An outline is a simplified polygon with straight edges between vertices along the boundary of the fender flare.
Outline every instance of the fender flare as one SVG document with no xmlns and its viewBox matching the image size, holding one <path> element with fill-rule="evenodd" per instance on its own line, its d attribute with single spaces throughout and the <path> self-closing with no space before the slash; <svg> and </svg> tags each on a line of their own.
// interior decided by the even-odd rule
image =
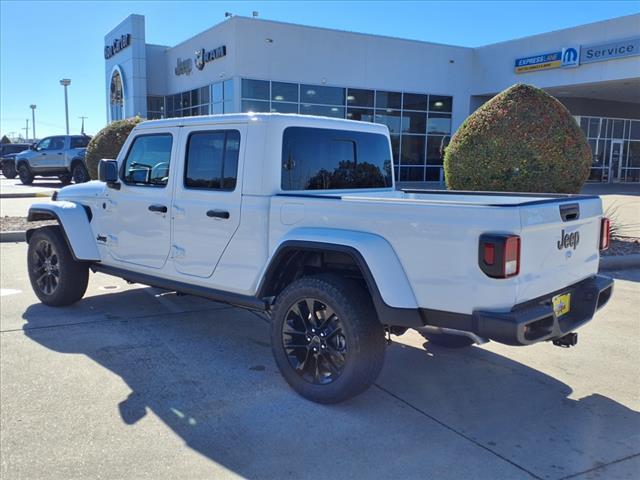
<svg viewBox="0 0 640 480">
<path fill-rule="evenodd" d="M 328 251 L 346 253 L 352 257 L 360 269 L 366 282 L 381 323 L 388 325 L 418 328 L 424 325 L 414 294 L 403 267 L 391 245 L 381 236 L 369 233 L 337 229 L 307 228 L 306 227 L 293 230 L 286 234 L 275 247 L 262 276 L 257 297 L 262 297 L 270 281 L 284 256 L 291 250 Z"/>
<path fill-rule="evenodd" d="M 100 261 L 101 258 L 93 234 L 90 223 L 91 219 L 91 213 L 90 208 L 77 203 L 66 201 L 53 201 L 49 203 L 36 203 L 31 206 L 27 219 L 28 222 L 47 220 L 56 220 L 61 228 L 70 250 L 75 260 L 82 261 Z M 27 230 L 27 243 L 29 241 L 34 229 Z"/>
</svg>

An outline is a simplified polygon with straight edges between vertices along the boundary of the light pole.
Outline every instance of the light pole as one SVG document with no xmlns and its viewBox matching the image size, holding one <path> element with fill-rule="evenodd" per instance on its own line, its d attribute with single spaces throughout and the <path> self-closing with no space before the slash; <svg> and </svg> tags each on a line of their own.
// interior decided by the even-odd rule
<svg viewBox="0 0 640 480">
<path fill-rule="evenodd" d="M 61 85 L 64 86 L 65 103 L 65 107 L 66 129 L 66 134 L 69 135 L 69 125 L 68 106 L 68 102 L 67 87 L 70 85 L 71 81 L 70 79 L 63 79 L 59 81 Z"/>
<path fill-rule="evenodd" d="M 36 137 L 35 128 L 35 112 L 36 106 L 35 104 L 31 104 L 30 107 L 32 110 L 32 133 L 33 139 L 35 142 Z"/>
<path fill-rule="evenodd" d="M 29 131 L 28 125 L 29 121 L 28 119 L 24 119 L 26 120 L 26 126 L 24 130 L 25 130 L 25 141 L 28 141 L 28 129 Z"/>
</svg>

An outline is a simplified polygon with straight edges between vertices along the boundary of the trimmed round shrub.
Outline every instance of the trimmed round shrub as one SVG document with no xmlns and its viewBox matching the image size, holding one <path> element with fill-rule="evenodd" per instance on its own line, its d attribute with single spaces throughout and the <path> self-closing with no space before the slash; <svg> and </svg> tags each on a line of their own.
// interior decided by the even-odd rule
<svg viewBox="0 0 640 480">
<path fill-rule="evenodd" d="M 91 140 L 86 149 L 85 158 L 89 174 L 92 179 L 98 179 L 98 165 L 100 160 L 104 158 L 109 159 L 115 159 L 131 131 L 136 125 L 143 120 L 139 117 L 135 117 L 128 119 L 115 121 L 105 127 L 96 134 Z"/>
<path fill-rule="evenodd" d="M 468 190 L 578 193 L 587 179 L 592 159 L 591 149 L 582 131 L 568 110 L 557 100 L 542 90 L 529 85 L 517 84 L 505 90 L 490 100 L 469 116 L 453 136 L 445 152 L 444 165 L 447 188 L 457 190 Z"/>
</svg>

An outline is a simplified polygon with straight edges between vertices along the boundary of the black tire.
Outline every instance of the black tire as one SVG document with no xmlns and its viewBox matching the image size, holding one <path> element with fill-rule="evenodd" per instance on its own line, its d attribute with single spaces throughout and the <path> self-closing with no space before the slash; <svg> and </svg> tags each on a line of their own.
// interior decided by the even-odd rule
<svg viewBox="0 0 640 480">
<path fill-rule="evenodd" d="M 455 348 L 453 349 L 469 347 L 475 343 L 471 338 L 461 335 L 457 335 L 438 333 L 434 333 L 420 332 L 423 337 L 429 341 L 429 343 L 446 348 Z"/>
<path fill-rule="evenodd" d="M 15 164 L 12 160 L 11 162 L 7 161 L 2 166 L 2 174 L 8 179 L 12 179 L 16 177 L 17 173 L 15 166 Z"/>
<path fill-rule="evenodd" d="M 63 306 L 70 305 L 80 300 L 86 291 L 88 283 L 89 273 L 88 264 L 74 260 L 60 227 L 54 225 L 39 228 L 30 237 L 28 248 L 28 269 L 31 285 L 36 295 L 44 304 L 52 306 Z"/>
<path fill-rule="evenodd" d="M 348 399 L 365 391 L 376 379 L 383 365 L 386 345 L 383 325 L 379 322 L 369 294 L 355 282 L 331 274 L 300 278 L 287 286 L 277 298 L 273 310 L 271 330 L 272 351 L 277 365 L 288 384 L 303 397 L 318 403 L 337 403 Z M 301 341 L 305 345 L 296 345 Z"/>
<path fill-rule="evenodd" d="M 69 174 L 63 174 L 58 176 L 59 181 L 65 186 L 70 184 L 72 180 L 72 176 L 69 172 Z"/>
<path fill-rule="evenodd" d="M 34 175 L 29 168 L 25 163 L 21 163 L 18 167 L 18 173 L 21 183 L 25 185 L 31 185 L 34 179 Z"/>
<path fill-rule="evenodd" d="M 78 162 L 73 165 L 71 176 L 72 175 L 73 180 L 76 184 L 88 182 L 90 178 L 89 174 L 84 164 L 80 162 Z"/>
</svg>

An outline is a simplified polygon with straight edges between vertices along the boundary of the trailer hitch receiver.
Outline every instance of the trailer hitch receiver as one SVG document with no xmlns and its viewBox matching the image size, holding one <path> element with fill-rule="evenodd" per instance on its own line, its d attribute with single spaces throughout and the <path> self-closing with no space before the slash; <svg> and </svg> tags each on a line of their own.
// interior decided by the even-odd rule
<svg viewBox="0 0 640 480">
<path fill-rule="evenodd" d="M 575 332 L 571 332 L 561 337 L 557 338 L 552 341 L 555 346 L 559 346 L 561 347 L 568 348 L 576 345 L 578 340 L 578 334 Z"/>
</svg>

